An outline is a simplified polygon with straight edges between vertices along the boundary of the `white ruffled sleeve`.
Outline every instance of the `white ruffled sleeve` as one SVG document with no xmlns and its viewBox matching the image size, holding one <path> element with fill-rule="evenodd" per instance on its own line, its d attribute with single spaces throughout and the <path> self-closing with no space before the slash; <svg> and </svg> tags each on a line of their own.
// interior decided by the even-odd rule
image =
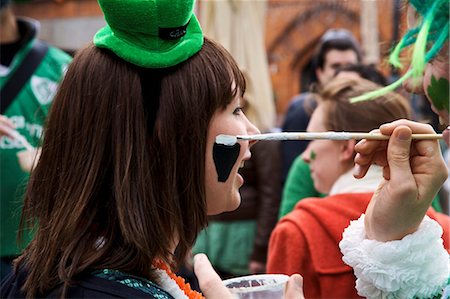
<svg viewBox="0 0 450 299">
<path fill-rule="evenodd" d="M 359 295 L 369 298 L 431 298 L 435 295 L 441 293 L 446 284 L 449 277 L 449 255 L 443 246 L 443 241 L 441 237 L 443 232 L 441 226 L 426 215 L 417 232 L 406 236 L 401 240 L 382 242 L 366 239 L 364 224 L 364 213 L 358 220 L 352 221 L 343 234 L 343 238 L 339 245 L 343 255 L 343 261 L 352 267 L 357 278 L 356 287 Z"/>
</svg>

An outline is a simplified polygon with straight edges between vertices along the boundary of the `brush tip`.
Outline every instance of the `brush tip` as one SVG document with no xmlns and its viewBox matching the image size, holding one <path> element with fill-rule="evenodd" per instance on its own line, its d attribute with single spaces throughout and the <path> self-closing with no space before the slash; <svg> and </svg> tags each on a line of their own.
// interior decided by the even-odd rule
<svg viewBox="0 0 450 299">
<path fill-rule="evenodd" d="M 225 145 L 232 146 L 237 143 L 237 137 L 235 136 L 221 134 L 221 135 L 216 136 L 216 143 L 219 144 Z"/>
</svg>

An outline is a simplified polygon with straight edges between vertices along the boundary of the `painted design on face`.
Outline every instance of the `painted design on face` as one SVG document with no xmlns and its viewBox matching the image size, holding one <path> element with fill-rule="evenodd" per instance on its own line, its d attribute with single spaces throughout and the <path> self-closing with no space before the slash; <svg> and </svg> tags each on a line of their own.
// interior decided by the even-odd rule
<svg viewBox="0 0 450 299">
<path fill-rule="evenodd" d="M 214 143 L 213 150 L 213 158 L 216 169 L 218 176 L 218 182 L 225 182 L 228 178 L 231 172 L 231 171 L 237 160 L 240 152 L 240 145 L 241 144 L 237 143 L 231 146 L 222 144 Z"/>
<path fill-rule="evenodd" d="M 316 159 L 316 153 L 312 150 L 310 153 L 310 160 L 313 161 Z"/>
<path fill-rule="evenodd" d="M 449 90 L 450 86 L 448 80 L 444 78 L 440 78 L 437 80 L 434 75 L 432 75 L 430 84 L 427 88 L 427 93 L 435 108 L 442 110 L 449 111 Z"/>
</svg>

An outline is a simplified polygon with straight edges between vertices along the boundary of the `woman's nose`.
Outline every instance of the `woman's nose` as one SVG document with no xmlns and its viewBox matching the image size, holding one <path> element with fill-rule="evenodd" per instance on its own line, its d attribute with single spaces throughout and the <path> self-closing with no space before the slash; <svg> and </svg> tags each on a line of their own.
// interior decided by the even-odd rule
<svg viewBox="0 0 450 299">
<path fill-rule="evenodd" d="M 261 133 L 259 129 L 247 118 L 246 117 L 247 121 L 247 134 L 250 135 L 254 135 L 259 134 Z M 251 147 L 258 142 L 256 141 L 250 141 L 249 144 L 250 148 Z"/>
<path fill-rule="evenodd" d="M 310 155 L 310 151 L 309 146 L 308 146 L 301 155 L 301 159 L 302 158 L 304 162 L 309 164 L 311 162 Z"/>
<path fill-rule="evenodd" d="M 247 131 L 248 135 L 253 135 L 262 133 L 260 131 L 251 121 L 247 119 Z"/>
</svg>

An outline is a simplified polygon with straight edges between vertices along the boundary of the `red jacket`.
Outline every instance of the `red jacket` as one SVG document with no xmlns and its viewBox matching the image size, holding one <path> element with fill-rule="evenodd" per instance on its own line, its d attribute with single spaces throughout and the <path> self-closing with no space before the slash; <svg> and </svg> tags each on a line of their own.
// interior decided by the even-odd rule
<svg viewBox="0 0 450 299">
<path fill-rule="evenodd" d="M 352 220 L 358 219 L 365 211 L 373 193 L 350 193 L 348 194 L 339 194 L 322 198 L 310 198 L 300 201 L 293 211 L 280 220 L 272 233 L 269 245 L 267 269 L 267 273 L 302 274 L 304 281 L 304 293 L 306 298 L 362 298 L 357 295 L 355 287 L 356 278 L 351 267 L 342 262 L 342 255 L 338 245 L 342 238 L 342 233 Z M 444 230 L 443 237 L 445 249 L 449 250 L 450 218 L 446 215 L 438 213 L 431 209 L 426 214 L 439 222 Z"/>
</svg>

